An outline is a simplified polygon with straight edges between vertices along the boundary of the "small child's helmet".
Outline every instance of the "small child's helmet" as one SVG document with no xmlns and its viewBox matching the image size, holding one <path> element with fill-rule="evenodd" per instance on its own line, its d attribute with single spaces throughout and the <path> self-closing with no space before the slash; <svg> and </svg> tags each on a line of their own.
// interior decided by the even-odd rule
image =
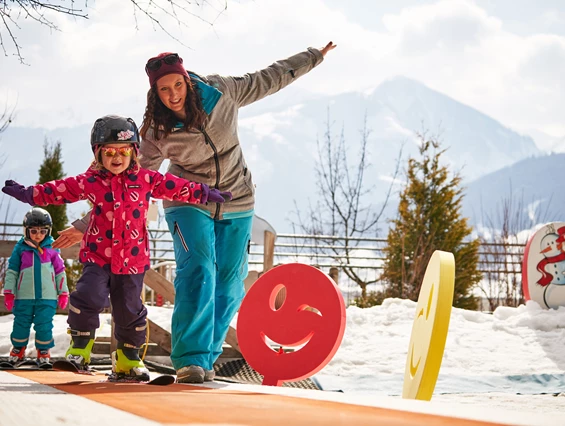
<svg viewBox="0 0 565 426">
<path fill-rule="evenodd" d="M 96 146 L 117 143 L 132 143 L 138 150 L 140 145 L 139 131 L 133 119 L 114 115 L 107 115 L 96 120 L 91 132 L 91 142 L 92 150 L 94 151 Z"/>
<path fill-rule="evenodd" d="M 29 239 L 30 235 L 29 228 L 44 228 L 48 229 L 46 236 L 50 236 L 52 228 L 52 219 L 48 211 L 39 207 L 35 207 L 26 213 L 23 221 L 23 225 L 25 230 L 25 237 Z"/>
</svg>

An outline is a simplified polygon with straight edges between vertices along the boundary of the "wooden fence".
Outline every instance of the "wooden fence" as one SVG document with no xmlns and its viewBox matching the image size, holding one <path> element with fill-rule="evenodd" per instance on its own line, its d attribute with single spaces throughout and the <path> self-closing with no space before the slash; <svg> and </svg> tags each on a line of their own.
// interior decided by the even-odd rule
<svg viewBox="0 0 565 426">
<path fill-rule="evenodd" d="M 258 275 L 275 265 L 296 262 L 306 263 L 318 267 L 328 273 L 338 282 L 338 272 L 344 265 L 354 268 L 362 273 L 378 278 L 385 259 L 383 250 L 386 245 L 386 239 L 360 237 L 352 238 L 318 235 L 282 234 L 274 235 L 266 232 L 261 245 L 251 242 L 249 257 L 249 266 L 252 271 L 246 283 L 247 288 Z M 510 280 L 521 284 L 521 265 L 525 245 L 519 244 L 483 242 L 480 246 L 479 254 L 480 258 L 479 269 L 485 280 Z M 149 229 L 150 239 L 150 256 L 152 267 L 162 275 L 162 280 L 157 278 L 157 273 L 147 275 L 152 277 L 149 287 L 170 301 L 164 288 L 174 279 L 175 271 L 174 252 L 170 231 L 163 229 Z M 21 237 L 21 224 L 0 224 L 0 260 L 10 255 L 15 240 Z M 75 259 L 79 248 L 73 247 L 62 251 L 63 258 Z"/>
<path fill-rule="evenodd" d="M 249 266 L 262 272 L 269 269 L 274 265 L 295 262 L 307 263 L 326 270 L 347 265 L 362 270 L 381 270 L 385 259 L 383 250 L 386 245 L 386 239 L 380 238 L 353 237 L 349 238 L 319 235 L 283 234 L 274 235 L 266 233 L 263 246 L 251 242 L 249 257 Z M 521 265 L 524 248 L 523 244 L 498 243 L 483 242 L 480 247 L 479 253 L 480 257 L 479 271 L 484 274 L 500 273 L 511 274 L 521 274 Z M 150 239 L 150 258 L 153 266 L 159 264 L 174 267 L 174 251 L 169 231 L 162 229 L 149 229 Z M 14 241 L 21 237 L 21 224 L 0 224 L 0 258 L 9 257 Z M 61 251 L 64 258 L 75 259 L 78 254 L 78 246 Z"/>
</svg>

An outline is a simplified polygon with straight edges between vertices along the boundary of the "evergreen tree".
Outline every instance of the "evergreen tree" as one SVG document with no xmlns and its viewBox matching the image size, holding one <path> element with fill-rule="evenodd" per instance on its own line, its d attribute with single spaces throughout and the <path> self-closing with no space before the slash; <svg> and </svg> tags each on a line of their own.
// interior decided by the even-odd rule
<svg viewBox="0 0 565 426">
<path fill-rule="evenodd" d="M 437 140 L 427 138 L 425 134 L 420 136 L 420 159 L 410 158 L 408 162 L 407 184 L 400 196 L 397 219 L 393 220 L 387 239 L 386 256 L 382 278 L 386 283 L 386 296 L 417 300 L 427 265 L 434 251 L 439 250 L 453 253 L 455 260 L 455 279 L 454 306 L 469 309 L 476 309 L 478 301 L 472 293 L 473 287 L 483 278 L 477 269 L 479 257 L 479 239 L 469 240 L 472 229 L 461 215 L 462 190 L 460 186 L 461 178 L 457 173 L 451 176 L 446 166 L 440 166 L 440 158 L 444 151 Z"/>
<path fill-rule="evenodd" d="M 65 178 L 65 174 L 63 170 L 61 143 L 60 141 L 50 144 L 46 138 L 44 145 L 44 159 L 39 170 L 39 178 L 37 184 L 45 183 L 53 180 Z M 64 203 L 63 205 L 50 205 L 42 207 L 50 213 L 53 223 L 53 227 L 52 234 L 54 238 L 58 238 L 58 232 L 66 228 L 68 219 L 66 213 L 67 207 Z M 67 284 L 71 292 L 75 289 L 76 283 L 82 272 L 82 265 L 79 261 L 65 260 L 65 268 L 67 276 Z"/>
<path fill-rule="evenodd" d="M 54 180 L 64 178 L 63 164 L 62 160 L 61 143 L 60 141 L 50 144 L 46 138 L 44 145 L 44 159 L 39 170 L 39 179 L 37 183 L 40 184 Z M 67 223 L 66 205 L 50 205 L 43 208 L 49 212 L 53 221 L 53 230 L 52 234 L 54 238 L 58 238 L 58 232 L 64 229 Z"/>
</svg>

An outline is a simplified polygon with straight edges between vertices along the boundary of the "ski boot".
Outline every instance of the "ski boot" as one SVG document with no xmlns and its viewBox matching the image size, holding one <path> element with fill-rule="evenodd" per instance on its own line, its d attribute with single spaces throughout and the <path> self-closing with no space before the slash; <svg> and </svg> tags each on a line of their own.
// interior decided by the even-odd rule
<svg viewBox="0 0 565 426">
<path fill-rule="evenodd" d="M 112 353 L 112 374 L 109 379 L 111 381 L 138 382 L 146 382 L 150 381 L 150 376 L 148 370 L 139 356 L 139 350 L 141 349 L 123 342 L 118 342 L 117 351 Z"/>
<path fill-rule="evenodd" d="M 80 331 L 69 329 L 68 332 L 71 336 L 71 343 L 65 355 L 66 360 L 72 363 L 80 370 L 88 370 L 91 358 L 91 353 L 94 343 L 95 331 Z"/>
<path fill-rule="evenodd" d="M 49 349 L 38 349 L 37 352 L 37 357 L 36 361 L 39 367 L 42 368 L 50 368 L 51 364 L 50 359 L 50 353 Z"/>
<path fill-rule="evenodd" d="M 16 366 L 24 362 L 24 361 L 26 346 L 22 347 L 12 347 L 12 348 L 9 354 L 8 361 L 11 365 Z"/>
</svg>

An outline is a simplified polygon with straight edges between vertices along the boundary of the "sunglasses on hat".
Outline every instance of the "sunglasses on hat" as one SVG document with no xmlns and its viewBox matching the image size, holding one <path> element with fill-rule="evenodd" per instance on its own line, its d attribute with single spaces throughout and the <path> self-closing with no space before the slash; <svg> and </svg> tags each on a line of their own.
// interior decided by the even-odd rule
<svg viewBox="0 0 565 426">
<path fill-rule="evenodd" d="M 178 62 L 183 63 L 182 57 L 181 59 L 178 54 L 172 53 L 160 58 L 153 59 L 148 61 L 146 65 L 146 72 L 152 71 L 153 72 L 159 70 L 164 62 L 165 64 L 170 65 L 176 64 Z"/>
<path fill-rule="evenodd" d="M 123 147 L 119 148 L 107 147 L 102 147 L 101 149 L 104 156 L 109 157 L 114 157 L 118 155 L 118 154 L 124 157 L 130 157 L 132 154 L 133 148 L 131 147 Z"/>
</svg>

